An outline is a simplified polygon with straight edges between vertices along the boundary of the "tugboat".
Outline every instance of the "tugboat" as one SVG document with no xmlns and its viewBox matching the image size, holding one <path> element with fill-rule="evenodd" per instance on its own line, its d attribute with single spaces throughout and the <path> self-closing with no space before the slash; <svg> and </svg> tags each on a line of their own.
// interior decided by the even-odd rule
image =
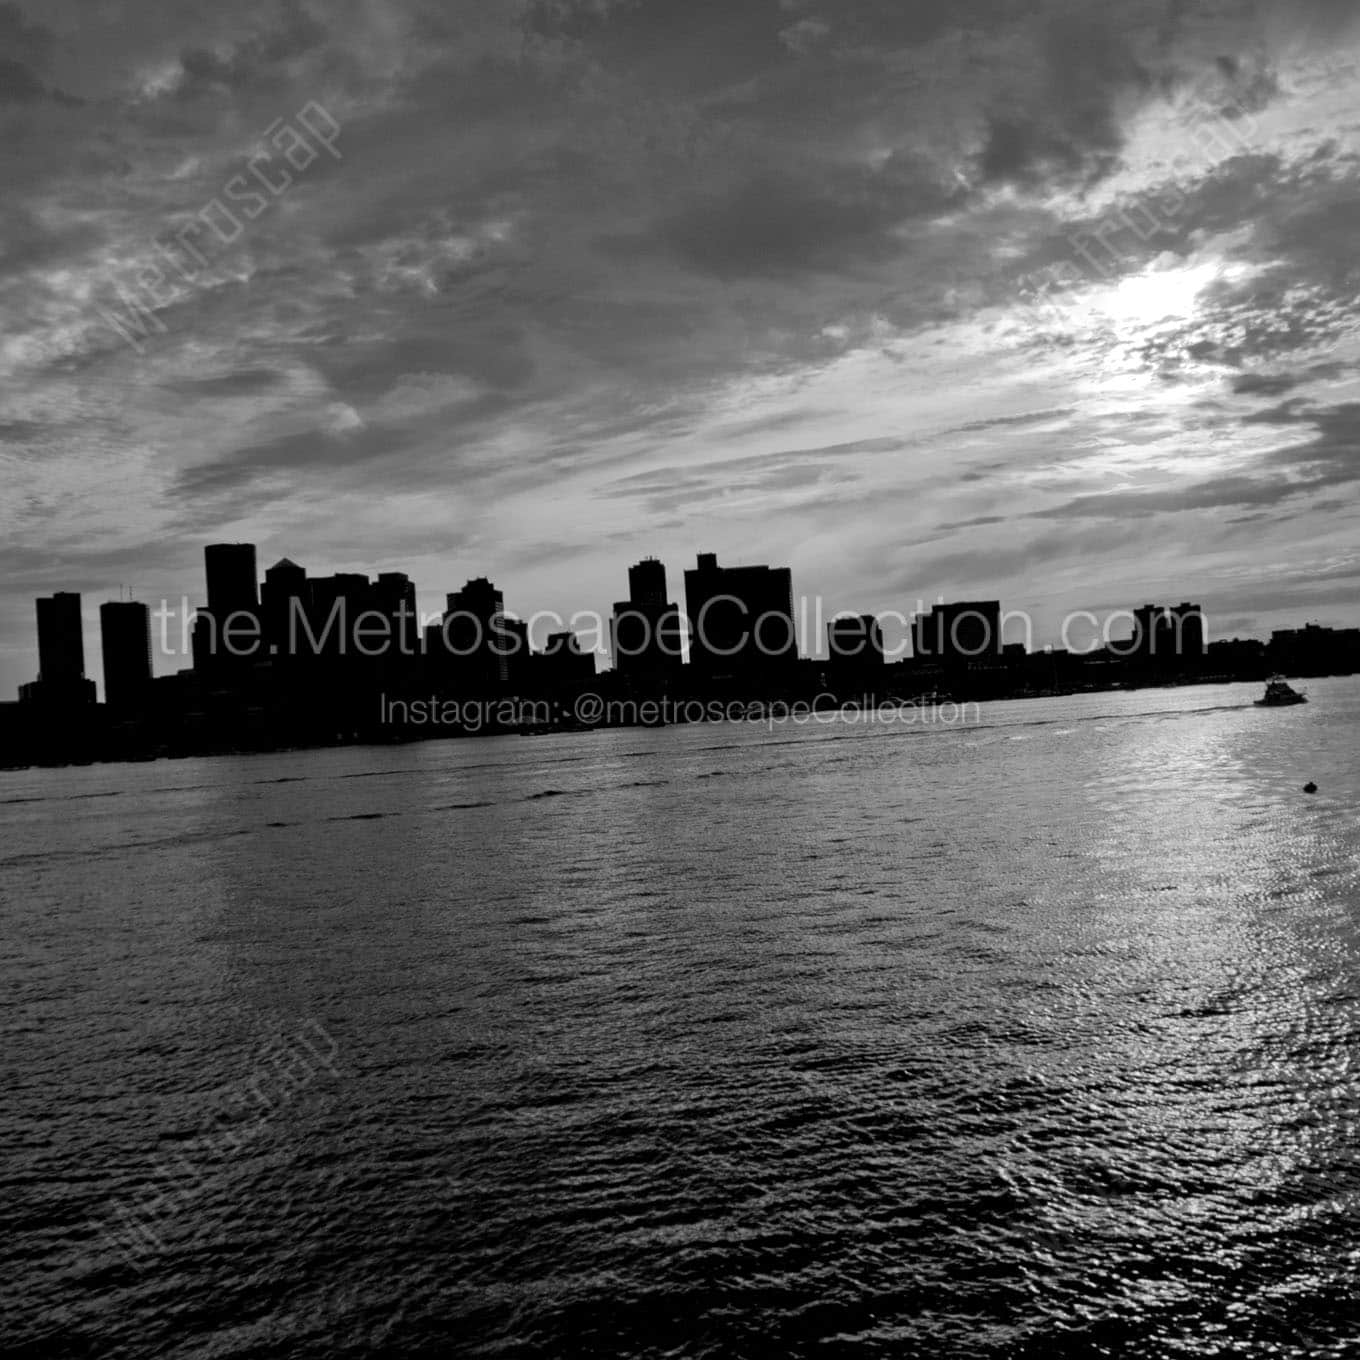
<svg viewBox="0 0 1360 1360">
<path fill-rule="evenodd" d="M 1268 679 L 1263 697 L 1255 701 L 1256 706 L 1266 707 L 1289 706 L 1308 702 L 1306 695 L 1293 689 L 1281 676 L 1275 676 Z"/>
</svg>

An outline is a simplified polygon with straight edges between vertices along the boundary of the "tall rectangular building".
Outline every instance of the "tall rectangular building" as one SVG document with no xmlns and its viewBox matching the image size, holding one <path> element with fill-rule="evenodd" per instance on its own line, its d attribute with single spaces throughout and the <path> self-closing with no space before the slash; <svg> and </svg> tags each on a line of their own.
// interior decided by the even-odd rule
<svg viewBox="0 0 1360 1360">
<path fill-rule="evenodd" d="M 587 684 L 594 679 L 596 673 L 595 654 L 582 651 L 576 634 L 570 631 L 551 633 L 547 638 L 544 652 L 534 657 L 541 687 L 551 690 L 563 690 Z"/>
<path fill-rule="evenodd" d="M 658 687 L 673 676 L 683 661 L 683 630 L 679 609 L 669 601 L 665 566 L 658 559 L 650 558 L 629 568 L 629 600 L 615 603 L 611 626 L 611 651 L 615 670 L 633 680 Z"/>
<path fill-rule="evenodd" d="M 295 656 L 310 624 L 311 586 L 304 568 L 285 557 L 266 570 L 260 593 L 260 603 L 263 633 L 269 655 L 282 659 L 281 665 Z"/>
<path fill-rule="evenodd" d="M 1207 634 L 1204 610 L 1198 603 L 1184 602 L 1168 610 L 1172 631 L 1172 644 L 1175 656 L 1181 661 L 1190 662 L 1202 661 L 1206 653 Z"/>
<path fill-rule="evenodd" d="M 1204 612 L 1200 604 L 1184 602 L 1172 608 L 1148 603 L 1134 610 L 1134 633 L 1123 647 L 1123 654 L 1141 663 L 1154 663 L 1163 668 L 1198 663 L 1204 659 L 1206 652 L 1206 629 Z"/>
<path fill-rule="evenodd" d="M 629 568 L 629 597 L 632 605 L 665 605 L 667 601 L 667 583 L 665 565 L 657 558 L 648 558 Z"/>
<path fill-rule="evenodd" d="M 996 662 L 1002 656 L 1001 606 L 999 601 L 975 601 L 941 604 L 913 620 L 913 653 L 917 662 L 949 666 L 983 665 Z"/>
<path fill-rule="evenodd" d="M 399 572 L 385 572 L 378 575 L 373 591 L 374 606 L 391 624 L 391 645 L 387 650 L 402 657 L 414 657 L 418 648 L 417 632 L 418 622 L 416 587 L 407 574 Z"/>
<path fill-rule="evenodd" d="M 196 612 L 192 636 L 194 668 L 200 675 L 212 675 L 218 683 L 240 680 L 258 656 L 262 644 L 255 546 L 247 543 L 207 545 L 204 551 L 207 605 Z"/>
<path fill-rule="evenodd" d="M 84 675 L 83 631 L 80 593 L 58 592 L 49 597 L 41 597 L 36 600 L 39 658 L 39 679 L 50 684 L 79 681 Z"/>
<path fill-rule="evenodd" d="M 255 545 L 247 543 L 207 545 L 204 550 L 207 591 L 207 607 L 221 625 L 232 612 L 256 610 L 259 604 Z"/>
<path fill-rule="evenodd" d="M 356 628 L 369 603 L 372 587 L 368 576 L 358 573 L 337 573 L 330 576 L 309 579 L 311 632 L 300 630 L 299 650 L 337 662 L 342 658 L 352 659 L 362 654 L 357 645 Z"/>
<path fill-rule="evenodd" d="M 1145 604 L 1134 611 L 1134 634 L 1130 641 L 1132 655 L 1141 660 L 1150 660 L 1159 654 L 1167 651 L 1166 639 L 1168 627 L 1167 613 L 1163 605 Z"/>
<path fill-rule="evenodd" d="M 689 621 L 691 664 L 700 676 L 737 678 L 749 675 L 765 680 L 795 664 L 798 654 L 790 569 L 765 566 L 719 567 L 715 554 L 699 554 L 696 567 L 685 572 L 686 605 Z"/>
<path fill-rule="evenodd" d="M 841 615 L 827 623 L 828 656 L 831 664 L 852 668 L 881 667 L 885 661 L 885 654 L 882 627 L 874 615 L 853 616 Z"/>
<path fill-rule="evenodd" d="M 440 632 L 437 671 L 462 691 L 478 694 L 493 693 L 504 689 L 509 682 L 513 658 L 526 659 L 520 656 L 521 635 L 507 626 L 502 593 L 487 578 L 477 578 L 467 582 L 461 590 L 447 594 L 443 626 Z"/>
<path fill-rule="evenodd" d="M 39 675 L 36 680 L 20 686 L 19 693 L 21 702 L 57 709 L 94 704 L 96 696 L 95 682 L 84 678 L 84 661 L 81 598 L 77 592 L 58 592 L 52 596 L 37 598 L 36 603 L 39 658 Z"/>
<path fill-rule="evenodd" d="M 100 620 L 105 702 L 112 708 L 133 708 L 145 701 L 150 689 L 152 673 L 150 615 L 148 605 L 136 602 L 106 602 L 100 606 Z"/>
</svg>

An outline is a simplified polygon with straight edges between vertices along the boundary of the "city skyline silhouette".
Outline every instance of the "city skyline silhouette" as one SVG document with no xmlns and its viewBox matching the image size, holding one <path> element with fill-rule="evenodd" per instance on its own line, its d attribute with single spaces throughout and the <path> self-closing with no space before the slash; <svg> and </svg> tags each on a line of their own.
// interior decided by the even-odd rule
<svg viewBox="0 0 1360 1360">
<path fill-rule="evenodd" d="M 1259 679 L 1270 673 L 1347 674 L 1360 670 L 1360 628 L 1277 629 L 1268 641 L 1214 637 L 1203 605 L 1187 602 L 1076 615 L 1093 633 L 1074 646 L 1063 623 L 1064 647 L 1035 647 L 1031 620 L 997 600 L 916 602 L 913 612 L 823 614 L 821 600 L 797 595 L 789 567 L 721 563 L 717 554 L 700 551 L 673 600 L 665 562 L 650 556 L 627 569 L 628 593 L 607 618 L 593 611 L 517 614 L 488 577 L 471 578 L 433 615 L 418 610 L 416 584 L 402 571 L 314 576 L 287 556 L 261 571 L 254 543 L 206 544 L 203 603 L 178 622 L 190 664 L 157 677 L 152 656 L 164 656 L 174 610 L 127 599 L 99 606 L 103 704 L 87 668 L 82 601 L 76 592 L 58 592 L 35 601 L 39 670 L 11 702 L 0 703 L 0 763 L 122 757 L 531 731 L 750 719 L 774 705 L 873 710 L 876 706 L 1021 698 L 1104 689 Z M 452 712 L 433 732 L 412 713 Z"/>
</svg>

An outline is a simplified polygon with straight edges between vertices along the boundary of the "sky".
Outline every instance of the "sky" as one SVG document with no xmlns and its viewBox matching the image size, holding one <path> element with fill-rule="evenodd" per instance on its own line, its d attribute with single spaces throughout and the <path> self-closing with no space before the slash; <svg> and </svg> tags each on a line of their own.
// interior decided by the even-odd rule
<svg viewBox="0 0 1360 1360">
<path fill-rule="evenodd" d="M 675 599 L 696 553 L 793 567 L 795 588 L 836 609 L 913 610 L 919 600 L 996 598 L 1033 616 L 1040 646 L 1067 612 L 1201 600 L 1214 638 L 1304 622 L 1360 624 L 1360 340 L 1359 7 L 1351 0 L 325 0 L 6 0 L 0 12 L 0 699 L 37 673 L 33 597 L 63 588 L 85 596 L 87 674 L 99 676 L 97 605 L 110 598 L 203 602 L 203 544 L 255 541 L 262 569 L 285 554 L 315 573 L 407 570 L 430 612 L 470 577 L 490 575 L 514 612 L 601 610 L 626 595 L 626 567 L 647 554 L 666 560 Z"/>
</svg>

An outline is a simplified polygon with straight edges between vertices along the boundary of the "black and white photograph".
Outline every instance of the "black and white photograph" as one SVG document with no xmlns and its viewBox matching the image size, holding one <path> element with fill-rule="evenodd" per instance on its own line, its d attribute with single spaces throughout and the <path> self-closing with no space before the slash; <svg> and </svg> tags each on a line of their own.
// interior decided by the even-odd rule
<svg viewBox="0 0 1360 1360">
<path fill-rule="evenodd" d="M 915 1360 L 1299 1360 L 1360 1354 L 1360 0 L 0 0 L 0 1354 L 8 1360 Z"/>
</svg>

